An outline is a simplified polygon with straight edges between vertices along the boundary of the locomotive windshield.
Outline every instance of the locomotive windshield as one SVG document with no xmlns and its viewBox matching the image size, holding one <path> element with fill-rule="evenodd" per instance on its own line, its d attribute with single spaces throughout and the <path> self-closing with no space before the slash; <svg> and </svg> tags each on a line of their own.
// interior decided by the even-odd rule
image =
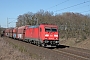
<svg viewBox="0 0 90 60">
<path fill-rule="evenodd" d="M 52 32 L 57 32 L 57 29 L 53 28 L 52 27 Z"/>
<path fill-rule="evenodd" d="M 57 29 L 55 28 L 45 28 L 45 32 L 57 32 Z"/>
</svg>

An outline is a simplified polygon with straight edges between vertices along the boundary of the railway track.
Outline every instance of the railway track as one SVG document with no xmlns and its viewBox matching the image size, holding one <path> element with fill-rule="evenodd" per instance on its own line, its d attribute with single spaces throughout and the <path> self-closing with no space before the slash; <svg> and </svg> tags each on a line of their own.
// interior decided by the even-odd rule
<svg viewBox="0 0 90 60">
<path fill-rule="evenodd" d="M 51 49 L 59 54 L 61 54 L 65 56 L 75 58 L 77 60 L 90 60 L 90 50 L 79 48 L 66 46 L 64 45 L 60 45 L 60 46 L 54 49 L 53 48 Z"/>
<path fill-rule="evenodd" d="M 53 49 L 53 51 L 57 51 L 55 52 L 62 54 L 66 56 L 75 58 L 77 60 L 90 60 L 90 51 L 89 50 L 85 50 L 84 48 L 84 50 L 79 48 L 71 47 L 70 48 L 60 49 Z M 72 48 L 73 48 L 73 49 L 72 50 Z"/>
<path fill-rule="evenodd" d="M 79 48 L 71 47 L 62 45 L 57 48 L 52 49 L 44 48 L 41 47 L 41 48 L 37 46 L 32 45 L 28 43 L 29 44 L 22 42 L 21 44 L 21 41 L 19 41 L 11 39 L 5 37 L 4 39 L 7 39 L 8 41 L 11 40 L 9 41 L 13 43 L 17 42 L 19 42 L 15 44 L 19 44 L 18 43 L 23 46 L 24 46 L 24 43 L 27 48 L 29 53 L 30 51 L 29 49 L 32 49 L 33 51 L 31 51 L 32 53 L 34 50 L 34 53 L 36 52 L 37 54 L 41 54 L 40 55 L 45 57 L 50 60 L 55 60 L 56 57 L 56 60 L 61 60 L 59 59 L 64 60 L 90 60 L 90 50 L 83 49 Z M 37 49 L 37 53 L 36 50 L 35 49 Z M 55 55 L 55 59 L 54 57 Z M 67 49 L 67 47 L 68 47 L 68 48 Z"/>
</svg>

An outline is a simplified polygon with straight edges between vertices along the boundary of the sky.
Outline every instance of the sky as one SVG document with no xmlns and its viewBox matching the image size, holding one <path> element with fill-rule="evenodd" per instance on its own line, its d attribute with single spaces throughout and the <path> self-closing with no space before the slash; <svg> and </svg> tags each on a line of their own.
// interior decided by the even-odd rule
<svg viewBox="0 0 90 60">
<path fill-rule="evenodd" d="M 66 12 L 72 12 L 84 14 L 90 14 L 90 0 L 0 0 L 0 23 L 1 27 L 7 28 L 7 19 L 8 21 L 8 27 L 15 27 L 16 23 L 14 22 L 17 22 L 17 17 L 20 15 L 22 15 L 28 12 L 32 12 L 35 13 L 41 10 L 42 8 L 45 12 L 46 11 L 54 12 L 54 14 L 60 14 Z"/>
</svg>

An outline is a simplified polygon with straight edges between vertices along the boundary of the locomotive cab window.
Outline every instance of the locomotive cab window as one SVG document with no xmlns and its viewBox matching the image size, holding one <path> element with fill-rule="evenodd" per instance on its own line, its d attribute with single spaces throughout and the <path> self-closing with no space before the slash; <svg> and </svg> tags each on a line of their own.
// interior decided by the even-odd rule
<svg viewBox="0 0 90 60">
<path fill-rule="evenodd" d="M 45 28 L 45 32 L 50 32 L 52 30 L 49 28 Z"/>
<path fill-rule="evenodd" d="M 50 29 L 53 31 L 51 32 L 57 32 L 57 29 L 55 28 Z"/>
<path fill-rule="evenodd" d="M 45 32 L 57 32 L 57 29 L 55 28 L 45 28 Z"/>
</svg>

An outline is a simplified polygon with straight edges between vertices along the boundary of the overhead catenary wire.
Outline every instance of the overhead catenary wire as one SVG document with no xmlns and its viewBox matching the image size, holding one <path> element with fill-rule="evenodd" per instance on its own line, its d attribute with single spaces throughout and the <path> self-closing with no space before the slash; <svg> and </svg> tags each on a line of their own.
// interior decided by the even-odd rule
<svg viewBox="0 0 90 60">
<path fill-rule="evenodd" d="M 47 10 L 58 6 L 69 1 L 70 0 L 66 0 L 62 2 L 51 7 L 46 9 Z"/>
<path fill-rule="evenodd" d="M 17 18 L 7 18 L 7 29 L 9 26 L 9 24 L 16 20 L 16 19 Z M 15 20 L 13 20 L 10 22 L 8 20 L 10 19 L 15 19 Z"/>
<path fill-rule="evenodd" d="M 16 18 L 6 18 L 9 19 L 14 19 L 12 21 L 7 24 L 9 24 L 17 20 Z"/>
<path fill-rule="evenodd" d="M 81 3 L 74 5 L 67 7 L 59 10 L 53 11 L 55 12 L 67 9 L 77 6 L 90 2 L 90 0 L 86 1 L 85 1 Z"/>
<path fill-rule="evenodd" d="M 90 5 L 86 5 L 86 6 L 79 7 L 74 9 L 75 10 L 81 9 L 82 8 L 89 7 Z M 73 9 L 69 10 L 69 11 L 73 12 L 71 10 Z"/>
<path fill-rule="evenodd" d="M 82 13 L 89 12 L 90 10 L 86 10 L 88 11 L 79 12 Z"/>
</svg>

